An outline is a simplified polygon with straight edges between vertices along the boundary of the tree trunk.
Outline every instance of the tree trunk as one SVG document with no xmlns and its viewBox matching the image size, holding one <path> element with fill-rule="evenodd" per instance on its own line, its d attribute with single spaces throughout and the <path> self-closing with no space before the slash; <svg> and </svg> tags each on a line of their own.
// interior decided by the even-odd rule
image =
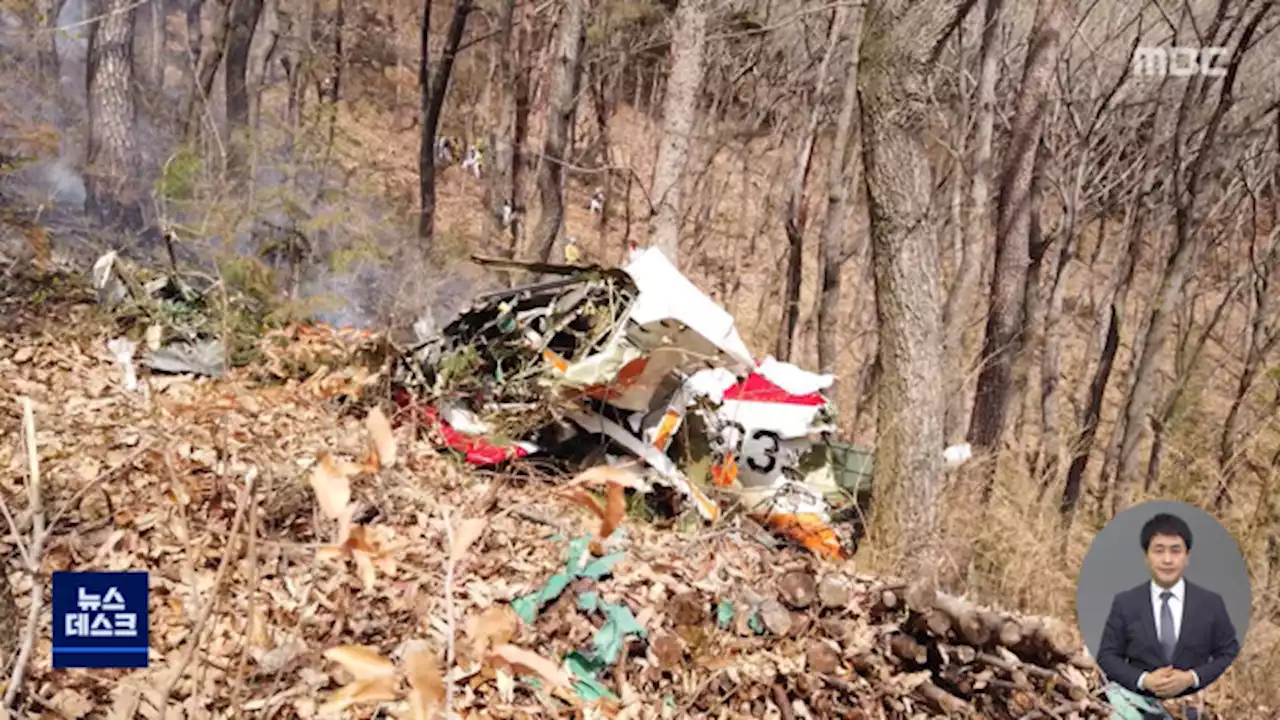
<svg viewBox="0 0 1280 720">
<path fill-rule="evenodd" d="M 1096 438 L 1104 399 L 1118 351 L 1121 325 L 1126 315 L 1128 295 L 1134 278 L 1140 246 L 1146 226 L 1147 210 L 1141 202 L 1129 203 L 1124 226 L 1124 238 L 1106 294 L 1107 302 L 1101 303 L 1097 326 L 1105 328 L 1097 345 L 1101 347 L 1098 363 L 1088 385 L 1079 420 L 1079 434 L 1072 446 L 1072 453 L 1059 510 L 1064 528 L 1069 528 L 1077 510 L 1085 476 Z M 1155 164 L 1159 140 L 1158 133 L 1161 104 L 1155 104 L 1139 125 L 1135 135 L 1149 138 L 1139 166 L 1141 181 L 1137 197 L 1149 195 L 1157 180 L 1159 168 Z M 1100 233 L 1097 246 L 1104 243 L 1104 233 Z"/>
<path fill-rule="evenodd" d="M 150 42 L 151 46 L 149 70 L 149 82 L 158 93 L 164 90 L 164 73 L 167 62 L 165 3 L 152 1 L 149 14 L 150 26 Z"/>
<path fill-rule="evenodd" d="M 1253 295 L 1250 310 L 1248 340 L 1246 345 L 1244 366 L 1235 386 L 1231 403 L 1218 440 L 1218 464 L 1222 479 L 1212 498 L 1214 511 L 1222 511 L 1230 500 L 1230 491 L 1237 471 L 1236 444 L 1239 433 L 1241 410 L 1256 378 L 1280 343 L 1280 327 L 1271 327 L 1274 273 L 1280 258 L 1280 244 L 1277 239 L 1280 229 L 1272 229 L 1270 236 L 1270 248 L 1263 260 L 1254 266 L 1256 274 L 1252 284 Z M 1275 221 L 1274 213 L 1279 212 L 1273 207 L 1273 226 Z M 1280 134 L 1276 140 L 1280 144 Z M 1277 201 L 1273 194 L 1272 202 Z"/>
<path fill-rule="evenodd" d="M 1028 196 L 1047 103 L 1047 96 L 1057 62 L 1061 29 L 1064 25 L 1063 0 L 1040 0 L 1037 4 L 1031 43 L 1016 101 L 1011 140 L 1002 172 L 997 208 L 996 258 L 991 284 L 991 300 L 983 346 L 982 369 L 979 375 L 969 434 L 975 449 L 988 452 L 996 451 L 1005 428 L 1011 400 L 1013 362 L 1018 353 L 1029 255 L 1030 207 Z M 982 498 L 988 498 L 994 483 L 996 463 L 988 463 L 982 481 Z"/>
<path fill-rule="evenodd" d="M 60 80 L 60 64 L 56 47 L 58 16 L 63 4 L 58 0 L 35 0 L 35 6 L 38 27 L 42 30 L 36 35 L 38 64 L 40 72 L 46 79 L 52 80 L 56 86 Z"/>
<path fill-rule="evenodd" d="M 504 202 L 516 203 L 517 199 L 513 178 L 514 146 L 514 133 L 516 122 L 516 75 L 513 65 L 513 58 L 517 53 L 513 41 L 513 32 L 516 0 L 501 0 L 498 6 L 496 49 L 497 57 L 497 86 L 493 89 L 499 97 L 496 105 L 498 114 L 496 125 L 489 132 L 486 174 L 486 206 L 488 210 L 485 216 L 483 241 L 485 246 L 495 248 L 499 253 L 514 257 L 515 247 L 513 242 L 498 243 L 498 239 L 506 230 L 502 224 Z"/>
<path fill-rule="evenodd" d="M 1174 248 L 1151 305 L 1150 323 L 1140 357 L 1135 367 L 1134 386 L 1128 397 L 1123 415 L 1124 421 L 1113 499 L 1113 511 L 1117 512 L 1131 502 L 1134 481 L 1140 467 L 1139 448 L 1146 426 L 1147 414 L 1154 400 L 1158 375 L 1157 370 L 1173 321 L 1173 315 L 1182 302 L 1183 293 L 1192 262 L 1202 244 L 1202 233 L 1195 220 L 1203 171 L 1216 142 L 1223 118 L 1235 102 L 1233 90 L 1240 62 L 1263 18 L 1272 9 L 1272 3 L 1263 3 L 1243 30 L 1238 45 L 1241 51 L 1235 53 L 1221 83 L 1221 94 L 1185 172 L 1173 172 L 1176 196 Z M 1187 93 L 1193 92 L 1193 84 L 1188 83 Z M 1176 136 L 1175 143 L 1181 144 L 1184 138 Z M 1184 96 L 1183 112 L 1189 104 Z"/>
<path fill-rule="evenodd" d="M 803 278 L 803 257 L 804 235 L 807 224 L 807 191 L 815 139 L 821 119 L 824 96 L 831 62 L 845 19 L 843 8 L 837 7 L 832 13 L 826 46 L 819 67 L 813 95 L 809 101 L 810 113 L 803 131 L 797 142 L 795 166 L 783 212 L 783 225 L 788 241 L 788 258 L 783 296 L 783 315 L 776 342 L 776 355 L 779 360 L 790 361 L 799 318 L 801 285 Z"/>
<path fill-rule="evenodd" d="M 871 248 L 878 326 L 878 360 L 882 370 L 878 385 L 876 458 L 877 487 L 886 491 L 877 501 L 877 525 L 890 530 L 885 537 L 901 538 L 906 575 L 930 584 L 936 582 L 939 559 L 938 518 L 942 487 L 943 405 L 941 382 L 941 305 L 936 233 L 930 231 L 929 204 L 934 182 L 924 144 L 924 123 L 930 106 L 928 53 L 941 37 L 948 15 L 948 2 L 910 2 L 886 0 L 867 16 L 861 49 L 859 103 L 863 137 L 864 178 L 869 200 Z"/>
<path fill-rule="evenodd" d="M 1015 423 L 1016 435 L 1023 440 L 1022 451 L 1031 475 L 1035 473 L 1036 449 L 1030 436 L 1022 432 L 1031 404 L 1032 393 L 1027 392 L 1033 358 L 1040 340 L 1043 336 L 1043 308 L 1045 301 L 1041 288 L 1044 271 L 1044 259 L 1052 239 L 1044 236 L 1041 220 L 1045 164 L 1048 160 L 1048 150 L 1042 141 L 1038 146 L 1029 194 L 1028 266 L 1024 289 L 1024 306 L 1020 314 L 1022 325 L 1018 332 L 1023 341 L 1014 360 L 1013 374 L 1014 402 L 1018 402 L 1018 415 Z"/>
<path fill-rule="evenodd" d="M 1064 280 L 1071 261 L 1075 255 L 1079 239 L 1079 213 L 1086 165 L 1083 159 L 1077 166 L 1074 181 L 1066 200 L 1067 205 L 1062 238 L 1045 308 L 1044 331 L 1040 368 L 1040 385 L 1041 443 L 1035 470 L 1041 475 L 1040 491 L 1041 497 L 1057 479 L 1062 462 L 1062 431 L 1060 422 L 1060 394 L 1062 346 L 1061 327 L 1066 288 Z M 1098 243 L 1102 243 L 1106 222 L 1101 220 Z"/>
<path fill-rule="evenodd" d="M 1165 432 L 1177 412 L 1179 404 L 1193 377 L 1204 349 L 1212 335 L 1223 319 L 1239 288 L 1243 281 L 1243 277 L 1233 282 L 1229 289 L 1219 301 L 1195 342 L 1191 343 L 1191 337 L 1194 333 L 1194 300 L 1188 315 L 1184 331 L 1179 333 L 1177 354 L 1181 360 L 1175 363 L 1175 384 L 1152 420 L 1153 440 L 1143 491 L 1150 492 L 1157 481 L 1163 452 Z"/>
<path fill-rule="evenodd" d="M 87 50 L 88 142 L 86 177 L 87 210 L 102 222 L 136 228 L 142 225 L 140 200 L 137 187 L 138 159 L 135 141 L 135 115 L 133 51 L 130 34 L 137 6 L 128 0 L 105 0 L 87 4 L 87 14 L 100 19 L 91 24 Z"/>
<path fill-rule="evenodd" d="M 468 17 L 473 8 L 473 0 L 455 0 L 454 10 L 444 48 L 434 73 L 430 72 L 430 54 L 429 41 L 431 0 L 424 0 L 420 37 L 419 80 L 421 116 L 419 162 L 419 202 L 418 237 L 422 241 L 424 253 L 432 253 L 434 249 L 434 227 L 436 196 L 435 171 L 435 145 L 439 121 L 457 52 L 463 35 Z"/>
<path fill-rule="evenodd" d="M 248 77 L 248 85 L 250 89 L 250 107 L 251 125 L 255 130 L 259 127 L 261 115 L 261 98 L 267 83 L 271 77 L 273 64 L 277 58 L 283 28 L 281 20 L 280 0 L 264 0 L 262 9 L 261 31 L 265 38 L 257 50 L 251 50 Z"/>
<path fill-rule="evenodd" d="M 817 347 L 820 372 L 834 374 L 838 359 L 838 341 L 841 323 L 838 315 L 841 297 L 842 272 L 856 245 L 846 239 L 846 225 L 852 203 L 848 196 L 850 189 L 860 187 L 857 176 L 860 160 L 860 122 L 858 116 L 858 77 L 860 42 L 862 33 L 863 9 L 855 8 L 856 17 L 847 31 L 851 39 L 841 106 L 827 169 L 827 201 L 819 247 L 821 275 L 820 300 L 817 323 Z M 833 386 L 832 397 L 837 392 Z"/>
<path fill-rule="evenodd" d="M 249 136 L 249 99 L 248 84 L 249 54 L 255 32 L 263 7 L 263 0 L 232 0 L 227 41 L 226 68 L 224 75 L 229 146 L 228 166 L 233 176 L 242 176 L 248 152 Z"/>
<path fill-rule="evenodd" d="M 192 92 L 198 86 L 195 79 L 198 74 L 195 69 L 201 58 L 202 42 L 201 10 L 205 0 L 186 0 L 185 17 L 189 57 L 183 65 L 189 68 L 187 77 L 192 81 Z"/>
<path fill-rule="evenodd" d="M 564 219 L 563 189 L 565 178 L 564 163 L 568 161 L 569 135 L 577 104 L 577 89 L 581 72 L 581 52 L 585 37 L 586 0 L 566 0 L 561 13 L 549 96 L 549 110 L 544 145 L 542 165 L 538 180 L 541 205 L 539 221 L 534 233 L 535 257 L 543 262 L 551 261 L 552 252 Z"/>
<path fill-rule="evenodd" d="M 967 222 L 962 225 L 962 254 L 955 278 L 947 295 L 943 313 L 944 357 L 952 370 L 947 374 L 945 431 L 948 442 L 960 442 L 965 434 L 968 403 L 967 380 L 970 359 L 965 340 L 973 313 L 973 296 L 980 279 L 992 232 L 990 214 L 990 187 L 992 175 L 992 149 L 995 109 L 995 89 L 999 68 L 998 32 L 1003 0 L 986 0 L 979 58 L 979 73 L 976 91 L 976 117 L 972 146 L 974 154 L 969 196 Z"/>
<path fill-rule="evenodd" d="M 205 119 L 202 115 L 206 113 L 213 90 L 215 80 L 225 52 L 229 26 L 232 0 L 213 0 L 214 16 L 210 23 L 212 30 L 208 38 L 208 46 L 199 48 L 198 60 L 196 61 L 195 84 L 184 115 L 184 137 L 191 139 L 195 135 Z M 193 39 L 193 44 L 200 44 L 198 36 Z M 198 9 L 195 24 L 199 25 Z M 188 28 L 193 19 L 188 16 Z"/>
<path fill-rule="evenodd" d="M 707 0 L 680 0 L 674 16 L 671 46 L 671 66 L 663 106 L 663 129 L 650 195 L 655 205 L 649 228 L 649 244 L 656 247 L 674 264 L 678 265 L 682 214 L 682 179 L 688 159 L 690 143 L 697 111 L 698 90 L 703 77 L 703 58 L 706 38 Z"/>
</svg>

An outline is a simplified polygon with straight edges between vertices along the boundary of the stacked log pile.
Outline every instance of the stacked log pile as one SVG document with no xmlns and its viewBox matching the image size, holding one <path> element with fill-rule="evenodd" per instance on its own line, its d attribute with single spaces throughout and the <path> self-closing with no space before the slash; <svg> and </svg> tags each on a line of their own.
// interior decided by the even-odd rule
<svg viewBox="0 0 1280 720">
<path fill-rule="evenodd" d="M 627 658 L 620 659 L 606 683 L 622 688 L 622 705 L 629 695 L 674 700 L 675 717 L 892 718 L 945 717 L 1018 718 L 1100 718 L 1109 716 L 1095 665 L 1077 645 L 1066 625 L 1053 619 L 1021 616 L 976 606 L 967 600 L 906 583 L 838 573 L 820 574 L 810 567 L 789 571 L 734 594 L 732 619 L 725 620 L 725 594 L 694 588 L 672 595 L 654 612 L 639 611 L 653 629 L 644 642 L 632 642 Z M 576 601 L 573 586 L 537 620 L 532 630 L 546 646 L 557 646 L 556 635 L 585 638 L 592 627 L 573 629 Z M 603 588 L 583 584 L 578 590 L 591 593 Z"/>
</svg>

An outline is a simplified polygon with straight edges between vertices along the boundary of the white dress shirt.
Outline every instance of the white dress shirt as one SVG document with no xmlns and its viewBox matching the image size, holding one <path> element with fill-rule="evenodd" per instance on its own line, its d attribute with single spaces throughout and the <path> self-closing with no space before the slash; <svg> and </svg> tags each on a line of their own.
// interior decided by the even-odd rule
<svg viewBox="0 0 1280 720">
<path fill-rule="evenodd" d="M 1184 578 L 1179 578 L 1178 582 L 1172 587 L 1168 589 L 1172 594 L 1168 601 L 1173 620 L 1175 643 L 1180 636 L 1185 602 L 1186 583 Z M 1158 641 L 1160 634 L 1160 622 L 1164 601 L 1161 595 L 1166 589 L 1153 581 L 1149 582 L 1151 600 Z M 1197 674 L 1192 670 L 1194 681 L 1193 687 L 1199 687 L 1199 679 Z M 1138 680 L 1139 687 L 1143 687 L 1143 681 L 1148 673 L 1144 672 L 1140 676 Z"/>
</svg>

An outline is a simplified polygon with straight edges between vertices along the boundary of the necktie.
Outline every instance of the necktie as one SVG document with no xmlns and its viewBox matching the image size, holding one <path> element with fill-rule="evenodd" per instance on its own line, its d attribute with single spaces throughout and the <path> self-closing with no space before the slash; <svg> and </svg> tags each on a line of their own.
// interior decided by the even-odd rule
<svg viewBox="0 0 1280 720">
<path fill-rule="evenodd" d="M 1168 662 L 1172 662 L 1176 643 L 1175 629 L 1173 616 L 1169 602 L 1172 595 L 1171 591 L 1165 590 L 1160 595 L 1163 601 L 1161 612 L 1159 634 L 1159 640 Z"/>
</svg>

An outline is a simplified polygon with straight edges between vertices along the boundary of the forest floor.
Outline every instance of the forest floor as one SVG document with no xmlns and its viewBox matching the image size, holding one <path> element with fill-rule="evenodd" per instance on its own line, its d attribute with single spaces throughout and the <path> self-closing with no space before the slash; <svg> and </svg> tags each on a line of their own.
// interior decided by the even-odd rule
<svg viewBox="0 0 1280 720">
<path fill-rule="evenodd" d="M 8 574 L 21 619 L 54 570 L 147 570 L 150 574 L 150 668 L 134 670 L 51 670 L 51 614 L 41 611 L 34 634 L 18 631 L 8 642 L 33 644 L 24 686 L 28 713 L 57 717 L 306 717 L 353 702 L 346 716 L 373 717 L 379 705 L 395 710 L 447 702 L 461 717 L 917 717 L 970 710 L 982 717 L 1098 717 L 1097 677 L 1075 652 L 1068 623 L 1007 613 L 988 614 L 1007 637 L 969 637 L 905 579 L 860 573 L 857 561 L 825 565 L 799 549 L 768 547 L 750 524 L 729 519 L 714 526 L 624 518 L 596 558 L 586 547 L 600 520 L 562 493 L 566 479 L 515 469 L 499 474 L 463 469 L 407 425 L 370 422 L 368 405 L 342 401 L 370 379 L 368 369 L 331 360 L 327 371 L 285 381 L 258 366 L 238 368 L 219 379 L 143 374 L 141 389 L 129 393 L 105 343 L 120 331 L 99 306 L 83 274 L 33 271 L 6 261 L 0 307 L 0 394 L 9 400 L 0 416 L 0 465 L 8 508 L 25 542 L 8 538 L 9 555 L 37 552 L 38 575 L 11 561 Z M 281 350 L 302 363 L 321 354 L 341 358 L 353 336 L 318 332 Z M 32 403 L 38 473 L 31 475 L 20 398 Z M 353 513 L 342 544 L 335 541 L 342 507 Z M 41 501 L 34 510 L 25 498 L 33 481 Z M 959 616 L 978 612 L 962 602 Z M 1023 635 L 1007 638 L 1010 623 Z"/>
<path fill-rule="evenodd" d="M 655 523 L 628 515 L 606 551 L 623 555 L 601 575 L 565 565 L 599 524 L 591 513 L 558 492 L 568 480 L 534 472 L 482 473 L 462 468 L 404 426 L 393 432 L 399 457 L 390 467 L 369 467 L 365 406 L 346 406 L 334 396 L 369 369 L 337 363 L 325 376 L 282 383 L 260 366 L 241 368 L 218 380 L 144 375 L 147 395 L 125 392 L 105 343 L 120 331 L 98 308 L 82 269 L 95 258 L 89 242 L 51 243 L 52 272 L 34 273 L 24 265 L 30 250 L 48 241 L 38 227 L 0 224 L 0 396 L 1 480 L 19 528 L 29 533 L 26 457 L 18 398 L 32 399 L 47 530 L 40 570 L 145 569 L 151 573 L 151 668 L 137 671 L 50 670 L 49 612 L 42 613 L 27 674 L 28 710 L 60 717 L 159 715 L 168 697 L 169 717 L 309 717 L 333 699 L 366 699 L 351 711 L 371 717 L 380 703 L 395 709 L 414 695 L 401 676 L 433 676 L 416 639 L 438 660 L 455 639 L 453 707 L 464 717 L 568 716 L 575 707 L 626 717 L 916 717 L 939 713 L 938 685 L 965 697 L 982 717 L 1070 717 L 1071 681 L 1051 690 L 1038 671 L 1002 668 L 969 649 L 948 629 L 937 639 L 937 616 L 920 597 L 914 612 L 885 601 L 906 588 L 872 541 L 846 566 L 822 565 L 799 550 L 767 548 L 748 524 Z M 1075 572 L 1097 527 L 1077 522 L 1065 556 L 1047 528 L 1053 513 L 1035 501 L 1034 478 L 1003 477 L 978 545 L 991 561 L 971 592 L 1010 609 L 1051 613 L 1072 631 Z M 776 221 L 767 203 L 741 203 L 742 188 L 724 186 L 714 200 L 711 238 L 688 255 L 691 278 L 735 314 L 751 347 L 770 348 L 781 247 L 751 229 Z M 1273 673 L 1280 630 L 1268 617 L 1275 602 L 1259 600 L 1242 657 L 1208 695 L 1225 718 L 1275 717 Z M 453 167 L 441 176 L 440 232 L 462 249 L 480 235 L 482 183 Z M 332 547 L 338 523 L 328 517 L 311 484 L 326 452 L 360 473 L 348 478 L 361 527 L 342 547 Z M 591 188 L 576 182 L 568 203 L 567 233 L 580 237 L 589 260 L 620 259 L 624 220 L 615 215 L 602 235 L 584 206 Z M 368 148 L 389 148 L 379 179 L 414 187 L 413 134 L 371 129 L 358 163 L 369 164 Z M 785 578 L 809 577 L 815 586 L 849 585 L 845 602 L 778 609 Z M 448 562 L 447 512 L 457 529 L 484 526 L 479 538 L 455 569 L 451 624 L 444 591 Z M 870 306 L 849 301 L 841 367 L 859 367 Z M 515 619 L 512 607 L 555 582 L 568 586 L 529 622 Z M 33 583 L 8 539 L 10 580 L 23 618 Z M 495 646 L 534 650 L 547 662 L 511 655 L 525 670 L 507 674 Z M 650 158 L 643 142 L 614 144 L 642 175 Z M 764 173 L 740 174 L 731 158 L 722 173 L 740 183 L 770 183 Z M 735 615 L 725 628 L 718 617 L 722 604 L 771 611 Z M 521 677 L 532 669 L 544 686 L 566 680 L 572 690 L 541 691 Z M 315 353 L 340 356 L 344 342 L 315 337 Z M 868 297 L 856 289 L 866 268 L 848 264 L 849 297 Z M 901 639 L 908 634 L 926 651 L 923 663 Z M 972 509 L 954 500 L 949 515 L 964 520 Z M 620 122 L 620 136 L 650 137 Z M 1068 663 L 1057 663 L 1065 680 L 1078 680 Z M 1098 677 L 1082 670 L 1091 695 Z M 812 356 L 810 327 L 801 356 Z"/>
</svg>

